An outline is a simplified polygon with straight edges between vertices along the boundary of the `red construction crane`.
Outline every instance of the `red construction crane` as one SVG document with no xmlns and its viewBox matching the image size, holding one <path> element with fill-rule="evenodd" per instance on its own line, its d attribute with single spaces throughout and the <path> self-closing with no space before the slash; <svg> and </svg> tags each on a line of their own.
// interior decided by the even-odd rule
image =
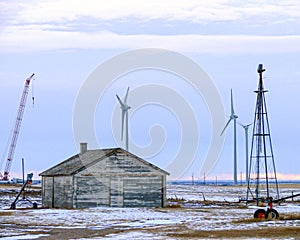
<svg viewBox="0 0 300 240">
<path fill-rule="evenodd" d="M 0 177 L 5 181 L 9 179 L 8 178 L 12 162 L 19 134 L 22 120 L 26 103 L 28 93 L 29 89 L 30 82 L 34 75 L 34 72 L 30 77 L 26 79 L 22 95 L 19 107 L 17 116 L 13 133 L 9 149 L 8 156 L 6 161 L 6 165 L 5 167 L 3 176 Z M 1 172 L 0 174 L 1 176 Z"/>
</svg>

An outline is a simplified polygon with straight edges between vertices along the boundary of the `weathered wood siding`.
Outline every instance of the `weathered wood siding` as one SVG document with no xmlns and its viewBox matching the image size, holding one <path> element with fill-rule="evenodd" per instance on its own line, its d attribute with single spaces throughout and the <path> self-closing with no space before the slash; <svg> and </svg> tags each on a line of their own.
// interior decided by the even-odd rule
<svg viewBox="0 0 300 240">
<path fill-rule="evenodd" d="M 72 205 L 73 197 L 73 189 L 72 176 L 55 176 L 57 177 L 54 177 L 53 195 L 54 193 L 53 202 L 53 207 L 56 208 L 72 208 L 73 204 Z"/>
<path fill-rule="evenodd" d="M 96 163 L 79 173 L 84 175 L 88 174 L 95 175 L 101 174 L 113 176 L 113 175 L 132 174 L 140 174 L 159 175 L 163 175 L 162 173 L 157 170 L 153 169 L 150 165 L 147 165 L 129 156 L 125 156 L 121 154 L 116 155 L 118 156 L 111 156 L 104 159 L 103 160 Z"/>
<path fill-rule="evenodd" d="M 120 207 L 164 207 L 166 204 L 166 174 L 153 166 L 121 151 L 119 151 L 112 155 L 97 160 L 96 152 L 89 153 L 89 159 L 83 154 L 80 159 L 85 167 L 77 171 L 73 175 L 67 176 L 60 176 L 48 177 L 43 176 L 43 207 L 71 208 L 83 208 L 103 206 Z M 90 156 L 93 156 L 95 160 L 91 161 Z"/>
<path fill-rule="evenodd" d="M 161 176 L 129 176 L 124 179 L 124 207 L 162 207 L 163 200 L 162 195 L 162 181 Z"/>
<path fill-rule="evenodd" d="M 124 192 L 123 179 L 120 177 L 110 177 L 110 191 L 109 189 L 110 195 L 110 206 L 113 207 L 123 207 L 124 205 Z"/>
<path fill-rule="evenodd" d="M 164 182 L 165 175 L 149 166 L 129 156 L 125 156 L 124 154 L 119 153 L 117 154 L 106 158 L 89 167 L 78 174 L 78 176 L 90 175 L 96 177 L 96 179 L 101 179 L 93 188 L 96 189 L 96 185 L 100 185 L 98 191 L 105 191 L 105 193 L 97 194 L 92 191 L 85 189 L 85 193 L 81 193 L 84 197 L 81 198 L 85 200 L 80 202 L 77 200 L 77 207 L 95 206 L 104 205 L 114 207 L 165 207 L 165 180 Z M 90 185 L 90 183 L 84 183 L 84 180 L 82 184 L 84 188 L 84 184 Z M 99 197 L 100 199 L 101 204 L 99 204 Z M 88 189 L 92 189 L 91 188 L 87 186 Z"/>
<path fill-rule="evenodd" d="M 48 176 L 42 178 L 43 189 L 42 194 L 42 203 L 43 207 L 56 208 L 72 208 L 73 195 L 72 182 L 72 176 L 62 176 L 48 177 Z"/>
<path fill-rule="evenodd" d="M 53 197 L 53 177 L 42 177 L 42 206 L 48 208 L 52 208 L 53 206 L 53 201 L 52 203 Z"/>
<path fill-rule="evenodd" d="M 81 176 L 77 177 L 78 176 L 74 177 L 74 202 L 73 207 L 76 208 L 84 208 L 102 206 L 109 206 L 109 179 L 107 178 L 99 178 L 91 176 Z"/>
</svg>

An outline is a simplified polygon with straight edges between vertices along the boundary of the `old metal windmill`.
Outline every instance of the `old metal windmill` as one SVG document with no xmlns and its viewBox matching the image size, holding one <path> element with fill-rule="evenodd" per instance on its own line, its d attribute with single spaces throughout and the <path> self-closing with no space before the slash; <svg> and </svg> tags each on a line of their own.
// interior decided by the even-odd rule
<svg viewBox="0 0 300 240">
<path fill-rule="evenodd" d="M 273 200 L 279 199 L 279 195 L 275 164 L 272 146 L 269 124 L 266 103 L 265 94 L 268 90 L 264 90 L 262 73 L 265 71 L 263 64 L 259 64 L 258 68 L 259 78 L 258 90 L 256 91 L 257 97 L 255 113 L 251 150 L 248 180 L 247 195 L 247 202 L 254 201 L 258 205 L 262 204 L 267 203 L 271 205 Z"/>
</svg>

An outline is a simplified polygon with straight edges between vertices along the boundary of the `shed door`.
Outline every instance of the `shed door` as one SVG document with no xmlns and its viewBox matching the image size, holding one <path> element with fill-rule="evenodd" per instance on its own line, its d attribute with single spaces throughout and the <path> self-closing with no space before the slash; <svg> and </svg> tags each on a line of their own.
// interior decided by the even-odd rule
<svg viewBox="0 0 300 240">
<path fill-rule="evenodd" d="M 124 198 L 123 195 L 123 180 L 117 177 L 113 177 L 111 178 L 110 187 L 110 206 L 113 207 L 123 207 Z"/>
</svg>

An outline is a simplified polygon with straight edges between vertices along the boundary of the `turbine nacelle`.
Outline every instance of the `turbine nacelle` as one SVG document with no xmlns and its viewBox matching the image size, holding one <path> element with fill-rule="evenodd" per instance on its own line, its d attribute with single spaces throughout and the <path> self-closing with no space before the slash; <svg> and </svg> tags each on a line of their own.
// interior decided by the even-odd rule
<svg viewBox="0 0 300 240">
<path fill-rule="evenodd" d="M 254 123 L 252 123 L 245 125 L 241 124 L 243 123 L 238 122 L 238 124 L 246 130 Z"/>
<path fill-rule="evenodd" d="M 232 116 L 231 114 L 230 119 L 237 119 L 239 117 L 235 114 L 233 115 Z"/>
<path fill-rule="evenodd" d="M 266 70 L 263 68 L 263 64 L 259 64 L 258 67 L 257 72 L 260 73 L 264 72 Z"/>
<path fill-rule="evenodd" d="M 233 97 L 232 88 L 231 91 L 231 116 L 230 114 L 229 119 L 221 133 L 221 135 L 222 135 L 232 120 L 236 120 L 238 117 L 239 116 L 235 114 L 233 103 Z"/>
<path fill-rule="evenodd" d="M 120 109 L 121 107 L 122 111 L 126 111 L 130 109 L 131 108 L 124 100 L 124 102 L 120 99 L 118 95 L 116 95 L 117 98 L 120 104 Z"/>
</svg>

